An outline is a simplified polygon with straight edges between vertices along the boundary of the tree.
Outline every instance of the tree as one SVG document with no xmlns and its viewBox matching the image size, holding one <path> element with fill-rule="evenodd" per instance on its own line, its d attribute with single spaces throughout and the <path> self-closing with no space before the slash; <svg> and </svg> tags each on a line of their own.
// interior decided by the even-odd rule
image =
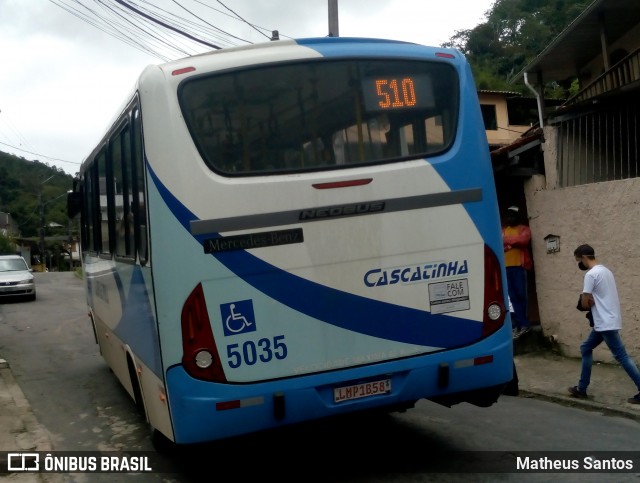
<svg viewBox="0 0 640 483">
<path fill-rule="evenodd" d="M 52 223 L 64 226 L 70 226 L 66 211 L 66 193 L 73 187 L 73 177 L 62 170 L 37 161 L 30 161 L 0 151 L 0 212 L 10 213 L 19 230 L 15 240 L 7 246 L 7 240 L 0 240 L 0 252 L 16 253 L 16 246 L 31 246 L 31 254 L 44 260 L 48 253 L 61 253 L 60 243 L 48 237 L 55 236 L 69 235 L 61 231 L 55 232 L 46 227 Z M 45 229 L 44 254 L 40 252 L 40 229 Z M 71 228 L 76 237 L 79 232 L 78 220 L 74 220 Z"/>
<path fill-rule="evenodd" d="M 66 211 L 66 200 L 64 194 L 72 188 L 73 177 L 62 170 L 37 161 L 28 161 L 23 158 L 0 152 L 0 212 L 10 213 L 18 225 L 22 237 L 37 237 L 41 226 L 40 203 L 44 203 L 45 214 L 46 218 L 45 224 L 53 222 L 66 226 L 68 222 Z"/>
<path fill-rule="evenodd" d="M 466 55 L 472 67 L 478 89 L 509 90 L 527 93 L 525 85 L 510 84 L 514 77 L 518 73 L 530 62 L 590 4 L 592 0 L 496 0 L 492 7 L 485 15 L 486 21 L 472 29 L 456 31 L 452 37 L 442 46 L 456 48 Z M 570 94 L 566 89 L 558 90 L 557 85 L 544 94 L 558 98 Z"/>
<path fill-rule="evenodd" d="M 7 255 L 12 254 L 10 255 L 16 254 L 16 243 L 9 237 L 1 233 L 0 234 L 0 255 Z"/>
</svg>

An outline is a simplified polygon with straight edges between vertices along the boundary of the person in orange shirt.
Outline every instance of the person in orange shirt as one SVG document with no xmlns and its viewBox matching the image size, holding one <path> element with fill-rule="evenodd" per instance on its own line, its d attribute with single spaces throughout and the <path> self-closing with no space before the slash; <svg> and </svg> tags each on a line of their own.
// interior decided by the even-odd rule
<svg viewBox="0 0 640 483">
<path fill-rule="evenodd" d="M 519 208 L 515 206 L 509 206 L 504 216 L 504 225 L 502 230 L 504 254 L 507 278 L 507 284 L 510 301 L 513 306 L 512 321 L 514 338 L 519 337 L 530 330 L 530 322 L 527 317 L 528 305 L 528 299 L 527 286 L 528 272 L 532 267 L 532 260 L 529 248 L 531 237 L 530 228 L 522 223 Z"/>
</svg>

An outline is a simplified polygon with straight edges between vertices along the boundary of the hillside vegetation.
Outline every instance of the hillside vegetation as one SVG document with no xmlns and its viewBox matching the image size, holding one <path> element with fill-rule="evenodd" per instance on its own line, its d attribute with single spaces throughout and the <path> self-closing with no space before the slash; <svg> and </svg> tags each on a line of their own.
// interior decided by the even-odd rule
<svg viewBox="0 0 640 483">
<path fill-rule="evenodd" d="M 478 90 L 504 90 L 520 92 L 527 96 L 532 96 L 522 81 L 511 84 L 517 74 L 542 51 L 556 37 L 591 4 L 593 0 L 496 0 L 485 16 L 486 21 L 471 29 L 457 31 L 443 46 L 457 48 L 466 55 L 472 67 Z M 552 82 L 545 87 L 545 97 L 559 99 L 567 98 L 577 87 L 569 80 L 565 86 Z"/>
<path fill-rule="evenodd" d="M 9 213 L 18 226 L 22 237 L 36 237 L 40 234 L 39 229 L 41 225 L 41 204 L 44 216 L 44 227 L 54 222 L 66 228 L 57 228 L 63 232 L 67 233 L 68 221 L 66 210 L 66 192 L 72 189 L 72 183 L 73 177 L 62 170 L 37 161 L 31 161 L 9 154 L 0 151 L 0 212 Z M 46 235 L 52 235 L 52 228 L 47 228 Z"/>
</svg>

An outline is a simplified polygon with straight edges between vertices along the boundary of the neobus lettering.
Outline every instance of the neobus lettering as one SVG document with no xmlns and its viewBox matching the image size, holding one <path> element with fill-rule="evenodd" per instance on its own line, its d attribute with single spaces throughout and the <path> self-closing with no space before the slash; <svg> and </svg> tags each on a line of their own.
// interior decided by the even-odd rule
<svg viewBox="0 0 640 483">
<path fill-rule="evenodd" d="M 386 269 L 379 268 L 368 271 L 364 277 L 364 282 L 366 286 L 371 287 L 397 284 L 398 283 L 411 283 L 440 278 L 455 276 L 468 273 L 468 265 L 467 260 L 460 262 L 459 261 L 436 263 L 429 263 L 421 266 Z"/>
<path fill-rule="evenodd" d="M 353 204 L 349 205 L 311 209 L 300 212 L 299 220 L 303 220 L 334 217 L 370 213 L 384 210 L 385 203 L 381 201 L 377 202 Z"/>
</svg>

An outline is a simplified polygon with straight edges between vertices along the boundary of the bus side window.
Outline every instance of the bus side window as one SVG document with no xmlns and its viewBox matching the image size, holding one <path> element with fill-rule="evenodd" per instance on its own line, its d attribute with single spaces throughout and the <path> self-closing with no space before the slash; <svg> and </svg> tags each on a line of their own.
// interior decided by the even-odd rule
<svg viewBox="0 0 640 483">
<path fill-rule="evenodd" d="M 98 252 L 105 255 L 110 254 L 109 225 L 108 187 L 108 181 L 106 145 L 97 158 L 98 180 L 97 190 L 98 200 L 98 209 L 95 220 L 97 232 L 99 236 L 96 236 L 96 247 Z"/>
<path fill-rule="evenodd" d="M 119 147 L 119 156 L 115 156 L 116 151 L 115 146 L 113 151 L 114 175 L 114 188 L 116 191 L 115 203 L 116 207 L 116 220 L 118 224 L 118 228 L 116 236 L 116 254 L 122 256 L 133 259 L 135 254 L 134 226 L 132 209 L 133 205 L 133 184 L 131 142 L 131 134 L 130 123 L 126 122 L 117 137 L 114 144 Z"/>
<path fill-rule="evenodd" d="M 125 176 L 123 172 L 123 155 L 121 141 L 121 135 L 119 132 L 111 141 L 111 157 L 113 174 L 113 178 L 115 217 L 115 254 L 119 256 L 126 256 L 126 227 L 124 224 L 126 203 L 124 194 L 125 182 Z"/>
<path fill-rule="evenodd" d="M 85 217 L 82 221 L 82 249 L 89 252 L 95 251 L 94 243 L 95 239 L 94 223 L 95 217 L 94 196 L 95 186 L 93 180 L 93 170 L 89 169 L 84 174 L 84 186 L 83 197 L 84 213 Z"/>
<path fill-rule="evenodd" d="M 148 258 L 148 253 L 147 224 L 145 190 L 144 161 L 143 134 L 143 130 L 139 107 L 137 106 L 133 109 L 132 116 L 132 168 L 133 166 L 132 178 L 134 179 L 132 197 L 134 213 L 134 221 L 136 221 L 136 246 L 140 265 L 146 265 Z"/>
</svg>

